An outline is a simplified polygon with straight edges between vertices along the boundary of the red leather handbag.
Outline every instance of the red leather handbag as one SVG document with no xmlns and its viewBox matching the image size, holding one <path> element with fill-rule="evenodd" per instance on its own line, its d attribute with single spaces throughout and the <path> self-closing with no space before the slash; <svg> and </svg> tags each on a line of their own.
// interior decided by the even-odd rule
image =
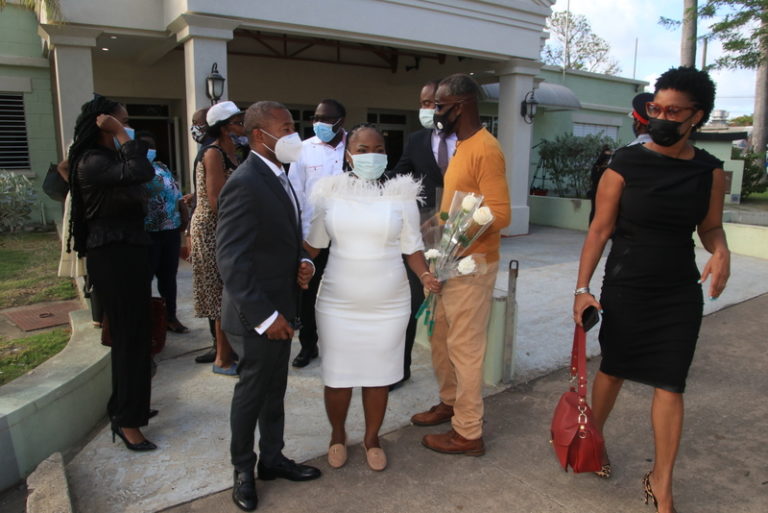
<svg viewBox="0 0 768 513">
<path fill-rule="evenodd" d="M 557 458 L 566 472 L 569 465 L 575 473 L 600 471 L 602 466 L 602 457 L 604 450 L 604 440 L 601 432 L 594 424 L 591 411 L 586 400 L 587 383 L 586 358 L 586 333 L 581 326 L 575 325 L 571 364 L 571 384 L 569 390 L 562 395 L 555 409 L 551 425 L 551 441 Z"/>
</svg>

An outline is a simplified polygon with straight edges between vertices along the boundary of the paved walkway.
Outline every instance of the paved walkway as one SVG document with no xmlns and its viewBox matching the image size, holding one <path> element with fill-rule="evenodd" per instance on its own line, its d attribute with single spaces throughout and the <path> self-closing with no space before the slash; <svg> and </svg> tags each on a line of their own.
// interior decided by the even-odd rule
<svg viewBox="0 0 768 513">
<path fill-rule="evenodd" d="M 392 395 L 383 432 L 388 432 L 389 471 L 375 476 L 363 465 L 360 447 L 353 447 L 349 466 L 335 473 L 322 463 L 326 476 L 319 482 L 299 485 L 278 482 L 262 485 L 264 509 L 274 511 L 502 511 L 571 511 L 571 503 L 564 498 L 576 494 L 584 511 L 632 511 L 618 507 L 603 509 L 605 498 L 590 492 L 596 480 L 558 472 L 546 442 L 550 411 L 563 388 L 562 376 L 549 377 L 493 397 L 487 402 L 489 454 L 479 459 L 443 457 L 420 448 L 417 443 L 423 431 L 406 427 L 411 414 L 433 404 L 437 394 L 427 349 L 416 346 L 412 381 Z M 102 428 L 66 466 L 74 502 L 79 513 L 154 512 L 231 488 L 231 468 L 228 462 L 228 414 L 234 379 L 211 374 L 210 366 L 194 364 L 192 358 L 210 345 L 206 321 L 192 318 L 190 269 L 182 268 L 179 281 L 180 318 L 194 330 L 188 335 L 170 335 L 153 384 L 153 406 L 161 411 L 145 431 L 161 450 L 139 455 L 113 443 L 107 427 Z M 505 260 L 513 256 L 520 261 L 517 380 L 526 379 L 566 362 L 572 326 L 568 312 L 582 233 L 534 226 L 531 235 L 503 241 Z M 316 360 L 307 369 L 291 370 L 287 395 L 286 455 L 300 461 L 318 457 L 327 449 L 329 429 L 323 408 L 319 364 Z M 620 416 L 628 424 L 607 436 L 620 440 L 637 439 L 632 445 L 624 443 L 611 450 L 615 461 L 627 469 L 617 471 L 617 479 L 599 485 L 619 492 L 618 498 L 639 496 L 639 478 L 650 454 L 649 434 L 632 426 L 646 425 L 647 408 L 629 407 L 638 401 L 647 406 L 647 392 L 641 387 L 628 386 Z M 717 302 L 706 302 L 706 313 L 768 292 L 768 260 L 734 256 L 733 275 L 727 294 Z M 709 346 L 726 341 L 748 346 L 764 336 L 765 300 L 759 317 L 745 317 L 751 327 L 762 321 L 762 332 L 755 327 L 753 337 L 723 331 Z M 182 511 L 236 511 L 225 494 L 177 510 Z M 362 439 L 362 415 L 359 393 L 354 397 L 348 424 L 351 444 Z M 691 414 L 693 424 L 722 414 L 713 412 L 724 401 L 719 401 Z M 744 355 L 746 365 L 761 364 L 762 350 Z M 757 383 L 744 382 L 733 391 L 758 391 Z M 716 436 L 732 436 L 733 428 L 728 424 Z M 701 370 L 695 363 L 692 379 L 704 380 Z M 681 511 L 725 511 L 721 509 L 685 508 Z M 689 474 L 687 484 L 695 490 L 696 476 Z M 466 489 L 481 502 L 468 502 Z M 753 378 L 766 385 L 766 379 L 757 373 Z M 716 460 L 703 458 L 703 462 L 714 467 Z M 707 385 L 725 380 L 707 378 Z M 760 473 L 747 467 L 752 479 Z M 501 289 L 506 281 L 503 274 L 498 283 Z M 713 369 L 723 375 L 731 369 Z M 634 451 L 644 451 L 637 461 Z M 488 388 L 488 395 L 502 389 Z M 594 336 L 589 345 L 595 352 Z"/>
<path fill-rule="evenodd" d="M 391 466 L 380 474 L 367 469 L 360 444 L 351 448 L 348 464 L 340 470 L 331 469 L 322 457 L 309 461 L 324 471 L 322 479 L 302 484 L 284 481 L 256 482 L 260 497 L 259 512 L 417 513 L 654 513 L 652 508 L 642 504 L 641 476 L 650 469 L 653 456 L 652 436 L 649 423 L 650 389 L 639 384 L 626 383 L 605 432 L 614 470 L 612 479 L 606 481 L 589 474 L 570 474 L 560 470 L 548 441 L 552 408 L 567 385 L 566 371 L 559 371 L 487 398 L 486 455 L 480 458 L 441 455 L 419 446 L 422 434 L 438 430 L 411 426 L 387 434 L 384 444 Z M 768 407 L 764 394 L 767 384 L 768 353 L 765 349 L 768 305 L 768 294 L 705 317 L 686 395 L 686 421 L 676 472 L 676 506 L 681 513 L 763 513 L 768 505 L 768 466 L 766 462 Z M 167 513 L 234 513 L 239 511 L 231 501 L 231 489 L 163 511 Z M 589 363 L 592 376 L 598 364 L 597 358 Z"/>
</svg>

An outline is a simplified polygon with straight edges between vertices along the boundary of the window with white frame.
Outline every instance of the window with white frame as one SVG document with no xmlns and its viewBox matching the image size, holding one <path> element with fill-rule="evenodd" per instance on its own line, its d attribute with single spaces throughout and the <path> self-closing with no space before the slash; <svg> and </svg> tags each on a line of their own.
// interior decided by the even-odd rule
<svg viewBox="0 0 768 513">
<path fill-rule="evenodd" d="M 29 152 L 23 94 L 19 93 L 0 93 L 0 169 L 30 169 Z"/>
<path fill-rule="evenodd" d="M 599 136 L 607 136 L 615 140 L 618 140 L 618 134 L 619 128 L 618 126 L 597 124 L 581 123 L 573 122 L 573 135 L 578 136 L 594 135 Z"/>
</svg>

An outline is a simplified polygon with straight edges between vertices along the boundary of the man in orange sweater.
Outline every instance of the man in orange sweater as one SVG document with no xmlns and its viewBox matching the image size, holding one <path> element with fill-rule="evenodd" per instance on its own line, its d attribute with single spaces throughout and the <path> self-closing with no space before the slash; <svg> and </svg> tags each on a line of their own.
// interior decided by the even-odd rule
<svg viewBox="0 0 768 513">
<path fill-rule="evenodd" d="M 486 347 L 486 333 L 499 258 L 500 230 L 509 224 L 511 216 L 504 157 L 499 143 L 481 124 L 478 109 L 480 88 L 472 78 L 463 74 L 455 74 L 441 81 L 436 92 L 435 105 L 435 125 L 448 134 L 455 132 L 458 139 L 455 153 L 445 173 L 441 211 L 448 212 L 455 191 L 471 192 L 481 194 L 494 216 L 493 224 L 464 254 L 485 254 L 488 268 L 486 273 L 453 278 L 445 283 L 436 305 L 434 330 L 431 338 L 432 360 L 440 391 L 440 403 L 429 410 L 412 416 L 412 423 L 421 426 L 432 426 L 451 421 L 452 429 L 445 433 L 425 435 L 422 444 L 437 452 L 478 456 L 485 452 L 482 436 L 483 410 L 483 365 Z"/>
</svg>

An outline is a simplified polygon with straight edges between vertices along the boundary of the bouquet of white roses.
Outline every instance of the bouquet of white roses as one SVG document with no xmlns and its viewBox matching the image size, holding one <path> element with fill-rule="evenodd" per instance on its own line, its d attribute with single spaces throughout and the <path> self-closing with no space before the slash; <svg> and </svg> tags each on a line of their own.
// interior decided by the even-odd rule
<svg viewBox="0 0 768 513">
<path fill-rule="evenodd" d="M 480 254 L 465 255 L 464 253 L 484 232 L 491 224 L 494 217 L 489 207 L 482 206 L 483 195 L 458 191 L 454 194 L 449 212 L 441 212 L 439 219 L 433 218 L 425 223 L 422 227 L 423 238 L 428 249 L 424 254 L 434 276 L 442 282 L 455 277 L 485 272 L 487 268 L 484 255 Z M 434 316 L 436 297 L 430 292 L 417 313 L 417 318 L 424 316 L 424 322 L 428 327 L 428 334 L 432 335 L 434 324 Z"/>
</svg>

